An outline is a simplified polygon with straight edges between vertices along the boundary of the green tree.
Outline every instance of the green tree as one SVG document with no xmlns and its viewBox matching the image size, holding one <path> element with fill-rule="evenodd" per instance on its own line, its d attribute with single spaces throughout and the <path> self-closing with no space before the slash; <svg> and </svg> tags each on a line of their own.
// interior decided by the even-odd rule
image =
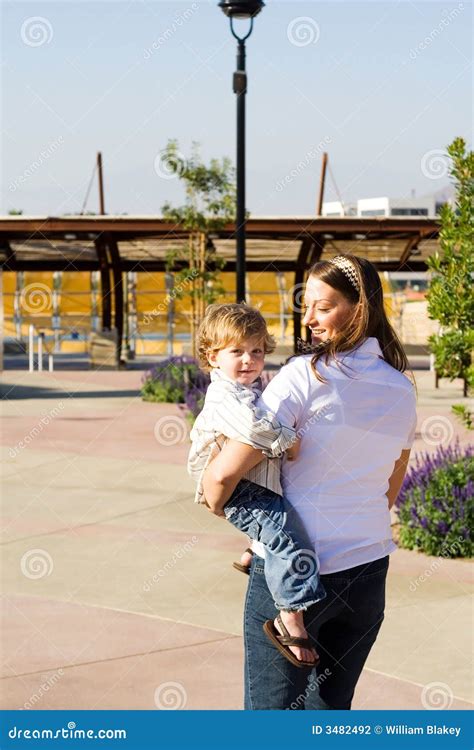
<svg viewBox="0 0 474 750">
<path fill-rule="evenodd" d="M 473 293 L 474 267 L 474 223 L 473 218 L 474 196 L 474 152 L 467 151 L 464 139 L 459 137 L 448 146 L 447 151 L 451 160 L 450 173 L 456 189 L 455 206 L 445 205 L 441 209 L 440 251 L 426 261 L 433 274 L 428 295 L 428 316 L 440 322 L 440 333 L 430 337 L 429 341 L 435 357 L 435 367 L 439 377 L 462 378 L 464 382 L 464 396 L 474 383 L 474 370 L 472 356 L 474 345 L 474 297 Z"/>
<path fill-rule="evenodd" d="M 190 322 L 193 355 L 196 355 L 196 332 L 207 306 L 217 300 L 225 292 L 218 275 L 225 265 L 225 259 L 217 255 L 212 240 L 212 233 L 222 228 L 225 224 L 234 220 L 236 195 L 235 184 L 235 171 L 229 158 L 211 159 L 209 166 L 203 163 L 197 142 L 193 144 L 190 158 L 182 157 L 177 140 L 170 140 L 162 155 L 162 161 L 170 173 L 178 176 L 185 188 L 185 204 L 175 208 L 167 202 L 162 207 L 163 218 L 180 226 L 190 234 L 185 247 L 174 248 L 167 251 L 167 271 L 175 271 L 175 298 L 189 297 L 191 305 Z"/>
</svg>

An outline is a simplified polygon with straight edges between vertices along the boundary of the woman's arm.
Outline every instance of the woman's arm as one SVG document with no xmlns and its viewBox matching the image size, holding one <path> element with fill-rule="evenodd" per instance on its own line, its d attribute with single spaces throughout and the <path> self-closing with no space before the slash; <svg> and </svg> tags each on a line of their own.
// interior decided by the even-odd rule
<svg viewBox="0 0 474 750">
<path fill-rule="evenodd" d="M 403 482 L 407 469 L 411 450 L 402 450 L 400 457 L 395 462 L 394 468 L 389 480 L 389 488 L 386 494 L 387 494 L 389 509 L 395 504 Z"/>
<path fill-rule="evenodd" d="M 217 515 L 222 515 L 222 510 L 243 475 L 263 460 L 264 456 L 263 452 L 246 444 L 230 439 L 216 458 L 211 461 L 203 476 L 203 486 L 206 502 L 212 512 Z"/>
</svg>

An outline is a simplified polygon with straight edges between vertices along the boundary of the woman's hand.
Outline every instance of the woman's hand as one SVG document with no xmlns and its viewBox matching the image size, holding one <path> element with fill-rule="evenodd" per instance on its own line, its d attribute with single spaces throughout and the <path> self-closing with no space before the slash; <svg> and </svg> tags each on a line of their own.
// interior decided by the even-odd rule
<svg viewBox="0 0 474 750">
<path fill-rule="evenodd" d="M 298 456 L 300 450 L 301 444 L 301 438 L 298 438 L 287 450 L 286 452 L 287 460 L 291 461 L 295 461 Z"/>
<path fill-rule="evenodd" d="M 243 475 L 263 460 L 264 456 L 262 452 L 238 441 L 229 440 L 216 458 L 211 461 L 203 476 L 203 486 L 206 502 L 213 513 L 217 515 L 223 515 L 223 508 Z"/>
</svg>

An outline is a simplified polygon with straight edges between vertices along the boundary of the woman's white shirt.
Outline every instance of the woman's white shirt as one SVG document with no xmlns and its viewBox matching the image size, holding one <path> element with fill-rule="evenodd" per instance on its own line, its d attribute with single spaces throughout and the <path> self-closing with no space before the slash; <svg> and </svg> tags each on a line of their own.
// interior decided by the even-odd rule
<svg viewBox="0 0 474 750">
<path fill-rule="evenodd" d="M 359 348 L 338 356 L 340 366 L 333 360 L 326 365 L 320 360 L 317 368 L 327 382 L 319 382 L 311 369 L 311 355 L 299 356 L 292 360 L 272 379 L 260 398 L 258 405 L 273 412 L 281 423 L 294 426 L 301 441 L 300 453 L 295 461 L 282 460 L 282 483 L 284 495 L 299 515 L 312 541 L 320 563 L 320 572 L 324 574 L 340 571 L 378 559 L 396 549 L 392 540 L 387 495 L 389 479 L 402 450 L 411 448 L 416 430 L 416 400 L 414 387 L 407 377 L 385 362 L 377 338 L 367 338 Z M 254 551 L 264 557 L 263 545 L 253 542 Z"/>
</svg>

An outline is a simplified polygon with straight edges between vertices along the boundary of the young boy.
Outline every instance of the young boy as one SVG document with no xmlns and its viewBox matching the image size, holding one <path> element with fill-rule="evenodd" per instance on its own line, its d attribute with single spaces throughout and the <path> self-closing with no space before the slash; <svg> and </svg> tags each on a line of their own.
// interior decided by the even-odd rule
<svg viewBox="0 0 474 750">
<path fill-rule="evenodd" d="M 284 656 L 298 667 L 313 667 L 320 660 L 304 628 L 303 613 L 310 605 L 324 598 L 326 594 L 319 580 L 318 569 L 312 547 L 292 508 L 282 496 L 280 477 L 281 456 L 296 440 L 295 430 L 278 422 L 273 414 L 257 409 L 255 404 L 262 391 L 260 376 L 264 366 L 265 354 L 273 351 L 275 344 L 261 313 L 245 304 L 214 304 L 208 308 L 199 330 L 199 356 L 202 369 L 211 370 L 211 382 L 208 388 L 203 409 L 197 418 L 191 433 L 192 445 L 188 461 L 188 471 L 197 482 L 196 502 L 205 503 L 202 481 L 204 471 L 228 439 L 237 440 L 262 450 L 265 458 L 247 473 L 237 486 L 224 508 L 225 518 L 252 539 L 263 543 L 265 550 L 265 577 L 279 614 L 275 621 L 267 621 L 264 626 L 265 633 Z M 301 573 L 308 567 L 308 557 L 312 554 L 314 563 L 310 575 Z M 242 557 L 241 567 L 247 567 L 247 550 Z M 301 660 L 295 654 L 304 654 Z"/>
</svg>

